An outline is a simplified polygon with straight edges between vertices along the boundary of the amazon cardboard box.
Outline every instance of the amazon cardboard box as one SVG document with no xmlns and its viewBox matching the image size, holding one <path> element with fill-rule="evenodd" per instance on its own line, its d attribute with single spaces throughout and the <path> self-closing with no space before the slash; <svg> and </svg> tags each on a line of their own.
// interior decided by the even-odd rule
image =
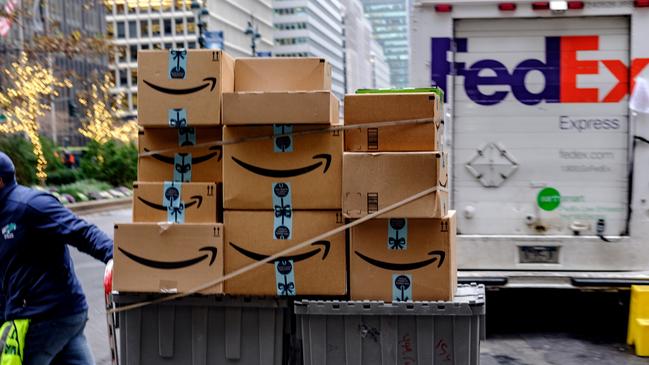
<svg viewBox="0 0 649 365">
<path fill-rule="evenodd" d="M 211 183 L 152 182 L 134 182 L 133 217 L 133 222 L 160 222 L 183 223 L 216 223 L 218 218 L 217 184 Z"/>
<path fill-rule="evenodd" d="M 234 91 L 241 92 L 251 91 L 256 92 L 302 91 L 330 91 L 332 82 L 332 67 L 324 58 L 298 58 L 282 57 L 280 58 L 237 58 L 235 62 L 234 83 Z"/>
<path fill-rule="evenodd" d="M 457 269 L 455 253 L 456 224 L 455 211 L 450 211 L 444 218 L 402 219 L 373 219 L 351 229 L 350 262 L 350 292 L 352 300 L 379 300 L 388 302 L 452 300 L 457 284 Z"/>
<path fill-rule="evenodd" d="M 342 204 L 343 214 L 348 218 L 359 218 L 382 209 L 432 187 L 438 187 L 438 191 L 427 195 L 381 216 L 383 218 L 437 218 L 446 216 L 449 206 L 447 189 L 448 181 L 448 153 L 434 152 L 395 152 L 367 153 L 345 152 L 343 158 L 343 199 Z"/>
<path fill-rule="evenodd" d="M 147 128 L 140 130 L 138 144 L 140 156 L 138 163 L 138 181 L 145 182 L 175 181 L 188 182 L 222 182 L 222 146 L 212 146 L 192 147 L 193 145 L 217 142 L 222 140 L 222 126 L 205 128 Z M 151 155 L 141 155 L 147 153 Z"/>
<path fill-rule="evenodd" d="M 223 125 L 281 124 L 285 123 L 298 124 L 338 124 L 339 118 L 339 101 L 331 91 L 284 91 L 262 92 L 255 91 L 251 92 L 223 93 Z"/>
<path fill-rule="evenodd" d="M 178 224 L 134 223 L 132 224 L 116 224 L 114 230 L 114 262 L 113 289 L 122 292 L 183 293 L 223 276 L 223 225 L 214 223 L 210 224 Z M 200 292 L 204 294 L 223 293 L 221 284 Z"/>
<path fill-rule="evenodd" d="M 225 289 L 226 294 L 282 296 L 309 295 L 338 296 L 346 294 L 346 256 L 345 234 L 341 233 L 313 243 L 308 247 L 289 254 L 282 258 L 226 282 Z M 224 211 L 224 221 L 227 228 L 225 253 L 226 273 L 230 273 L 302 242 L 344 225 L 340 211 L 294 211 L 289 214 L 277 214 L 273 211 Z"/>
<path fill-rule="evenodd" d="M 345 130 L 345 152 L 379 152 L 402 151 L 443 151 L 444 132 L 443 123 L 442 101 L 437 93 L 398 93 L 396 94 L 354 94 L 345 96 L 345 106 L 344 115 L 345 125 L 360 125 L 370 123 L 389 122 L 393 121 L 431 119 L 431 123 L 352 129 Z"/>
<path fill-rule="evenodd" d="M 195 50 L 174 49 L 170 50 L 150 50 L 138 52 L 138 121 L 141 126 L 150 127 L 212 126 L 221 124 L 221 93 L 234 90 L 234 61 L 226 52 L 211 50 Z"/>
<path fill-rule="evenodd" d="M 236 210 L 270 210 L 283 206 L 288 206 L 292 209 L 341 209 L 342 135 L 338 132 L 324 132 L 280 137 L 225 145 L 223 169 L 224 183 L 224 208 Z M 233 140 L 293 132 L 298 133 L 321 128 L 323 126 L 228 126 L 224 127 L 224 140 Z"/>
</svg>

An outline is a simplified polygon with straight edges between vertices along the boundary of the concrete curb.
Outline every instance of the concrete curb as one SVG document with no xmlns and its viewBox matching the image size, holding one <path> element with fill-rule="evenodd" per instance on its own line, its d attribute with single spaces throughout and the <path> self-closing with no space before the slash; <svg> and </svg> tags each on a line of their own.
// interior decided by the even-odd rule
<svg viewBox="0 0 649 365">
<path fill-rule="evenodd" d="M 86 214 L 99 212 L 108 210 L 128 208 L 132 206 L 132 197 L 125 197 L 127 198 L 110 199 L 104 200 L 75 203 L 66 205 L 67 208 L 74 212 L 78 214 Z"/>
</svg>

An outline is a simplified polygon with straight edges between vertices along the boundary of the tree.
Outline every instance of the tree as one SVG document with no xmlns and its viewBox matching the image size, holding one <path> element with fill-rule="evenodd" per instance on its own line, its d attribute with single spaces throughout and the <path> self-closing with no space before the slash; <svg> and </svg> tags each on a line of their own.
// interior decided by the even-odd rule
<svg viewBox="0 0 649 365">
<path fill-rule="evenodd" d="M 134 141 L 137 136 L 137 122 L 131 121 L 118 125 L 118 114 L 122 105 L 123 95 L 112 96 L 110 90 L 115 86 L 109 75 L 105 74 L 102 82 L 92 84 L 90 92 L 87 98 L 79 98 L 79 103 L 86 108 L 86 115 L 83 128 L 79 128 L 79 132 L 86 137 L 102 145 L 111 140 L 116 140 L 126 143 Z"/>
<path fill-rule="evenodd" d="M 71 87 L 69 81 L 61 82 L 54 75 L 52 70 L 43 66 L 36 62 L 30 62 L 29 57 L 23 51 L 17 61 L 12 63 L 12 67 L 3 70 L 6 75 L 9 84 L 4 91 L 0 91 L 0 108 L 4 110 L 6 120 L 0 124 L 0 133 L 15 133 L 24 132 L 31 143 L 37 161 L 36 176 L 43 185 L 47 176 L 46 171 L 47 163 L 39 136 L 39 127 L 38 118 L 43 116 L 50 107 L 45 101 L 52 97 L 58 96 L 57 87 Z"/>
</svg>

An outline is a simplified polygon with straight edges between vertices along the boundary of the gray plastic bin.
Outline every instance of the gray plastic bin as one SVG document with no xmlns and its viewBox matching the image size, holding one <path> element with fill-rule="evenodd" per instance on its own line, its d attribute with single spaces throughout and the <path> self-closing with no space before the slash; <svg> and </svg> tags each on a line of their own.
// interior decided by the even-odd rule
<svg viewBox="0 0 649 365">
<path fill-rule="evenodd" d="M 260 365 L 280 365 L 284 363 L 284 337 L 289 306 L 286 300 L 211 296 L 183 298 L 175 301 L 119 313 L 118 320 L 118 329 L 120 365 L 176 364 L 189 365 L 223 364 Z M 124 305 L 152 298 L 151 296 L 117 294 L 112 297 L 117 306 Z"/>
<path fill-rule="evenodd" d="M 381 365 L 433 364 L 470 365 L 479 364 L 480 340 L 484 338 L 485 299 L 484 285 L 459 285 L 455 299 L 451 302 L 421 302 L 389 303 L 365 301 L 297 301 L 294 307 L 297 317 L 298 335 L 301 339 L 304 365 L 329 365 L 352 364 Z"/>
</svg>

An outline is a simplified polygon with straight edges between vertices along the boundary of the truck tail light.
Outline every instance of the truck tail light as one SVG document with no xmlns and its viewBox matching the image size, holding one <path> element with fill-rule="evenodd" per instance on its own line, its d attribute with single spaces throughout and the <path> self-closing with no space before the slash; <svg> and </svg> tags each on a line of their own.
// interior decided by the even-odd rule
<svg viewBox="0 0 649 365">
<path fill-rule="evenodd" d="M 498 6 L 499 10 L 502 11 L 512 11 L 516 10 L 516 4 L 514 3 L 500 3 Z"/>
<path fill-rule="evenodd" d="M 635 0 L 634 2 L 634 6 L 637 7 L 649 7 L 649 0 Z"/>
<path fill-rule="evenodd" d="M 584 2 L 582 1 L 568 1 L 567 6 L 568 4 L 568 9 L 575 10 L 584 8 Z"/>
<path fill-rule="evenodd" d="M 532 2 L 532 9 L 535 10 L 549 10 L 550 8 L 550 6 L 549 2 Z"/>
<path fill-rule="evenodd" d="M 435 5 L 435 10 L 436 12 L 447 13 L 452 11 L 452 5 L 448 4 L 439 4 Z"/>
</svg>

